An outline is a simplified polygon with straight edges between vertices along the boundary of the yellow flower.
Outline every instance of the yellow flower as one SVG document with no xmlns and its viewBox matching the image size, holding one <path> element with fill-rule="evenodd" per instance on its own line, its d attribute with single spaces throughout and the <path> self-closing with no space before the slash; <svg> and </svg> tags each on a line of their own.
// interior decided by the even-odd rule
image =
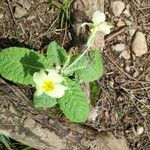
<svg viewBox="0 0 150 150">
<path fill-rule="evenodd" d="M 65 90 L 69 89 L 67 87 L 61 84 L 60 83 L 64 80 L 62 76 L 55 71 L 57 70 L 52 69 L 50 70 L 48 70 L 48 74 L 43 70 L 42 70 L 39 72 L 34 73 L 33 78 L 33 80 L 35 84 L 36 89 L 36 93 L 34 93 L 38 96 L 44 93 L 48 95 L 53 98 L 60 98 L 64 95 L 65 91 Z"/>
<path fill-rule="evenodd" d="M 87 45 L 89 47 L 91 47 L 94 42 L 96 32 L 97 32 L 99 31 L 104 33 L 105 34 L 109 34 L 110 32 L 110 30 L 113 26 L 109 24 L 105 21 L 106 19 L 106 18 L 105 14 L 98 11 L 95 11 L 93 15 L 92 20 L 93 23 L 86 23 L 86 22 L 82 24 L 82 27 L 86 25 L 88 25 L 90 30 L 90 36 L 88 40 Z"/>
</svg>

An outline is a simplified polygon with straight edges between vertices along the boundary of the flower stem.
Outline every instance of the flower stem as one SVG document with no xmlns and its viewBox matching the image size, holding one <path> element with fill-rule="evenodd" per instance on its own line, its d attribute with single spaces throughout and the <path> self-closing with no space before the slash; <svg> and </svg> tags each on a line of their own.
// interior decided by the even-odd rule
<svg viewBox="0 0 150 150">
<path fill-rule="evenodd" d="M 68 73 L 70 68 L 78 62 L 86 53 L 89 49 L 88 47 L 75 61 L 66 68 L 63 72 L 64 74 Z"/>
</svg>

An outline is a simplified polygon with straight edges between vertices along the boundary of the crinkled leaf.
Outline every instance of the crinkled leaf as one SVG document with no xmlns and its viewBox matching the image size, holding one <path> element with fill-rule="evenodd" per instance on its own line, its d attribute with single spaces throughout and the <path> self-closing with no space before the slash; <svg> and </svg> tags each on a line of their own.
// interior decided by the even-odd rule
<svg viewBox="0 0 150 150">
<path fill-rule="evenodd" d="M 81 123 L 86 121 L 89 114 L 89 105 L 85 95 L 80 85 L 77 81 L 69 80 L 71 79 L 66 78 L 66 80 L 65 80 L 68 87 L 68 89 L 65 93 L 65 94 L 62 98 L 58 100 L 58 102 L 60 106 L 60 108 L 66 116 L 66 117 L 70 119 L 70 121 L 75 122 Z"/>
<path fill-rule="evenodd" d="M 73 65 L 70 64 L 70 66 L 68 68 L 66 68 L 66 70 L 64 71 L 64 74 L 68 75 L 67 74 L 69 74 L 75 72 L 76 70 L 84 69 L 87 68 L 90 62 L 90 60 L 83 56 L 81 59 L 79 59 L 79 61 L 76 61 L 76 59 L 78 59 L 78 57 L 80 57 L 80 55 L 78 57 L 77 56 L 71 57 L 72 60 L 74 60 L 74 61 L 71 61 L 71 63 L 74 63 Z M 76 61 L 76 63 L 74 63 Z"/>
<path fill-rule="evenodd" d="M 37 108 L 41 107 L 44 108 L 49 108 L 55 106 L 57 103 L 57 99 L 55 99 L 45 94 L 41 94 L 43 95 L 37 96 L 35 94 L 34 99 L 34 106 Z"/>
<path fill-rule="evenodd" d="M 65 50 L 65 49 L 60 46 L 54 41 L 55 42 L 51 42 L 48 46 L 47 55 L 48 60 L 52 63 L 51 64 L 59 65 L 63 65 L 67 59 L 67 54 Z"/>
<path fill-rule="evenodd" d="M 32 78 L 33 74 L 41 69 L 49 67 L 48 66 L 48 62 L 46 58 L 38 53 L 32 50 L 26 49 L 28 48 L 11 47 L 3 50 L 0 54 L 0 74 L 5 78 L 9 80 L 13 81 L 17 83 L 26 84 L 31 84 L 33 83 Z"/>
<path fill-rule="evenodd" d="M 87 67 L 82 69 L 76 70 L 75 72 L 79 79 L 84 81 L 86 82 L 90 82 L 96 80 L 97 80 L 103 75 L 104 69 L 103 64 L 103 60 L 101 55 L 100 52 L 99 52 L 95 50 L 96 51 L 90 51 L 89 55 L 87 55 L 83 56 L 87 58 L 85 59 L 89 59 L 91 60 Z"/>
</svg>

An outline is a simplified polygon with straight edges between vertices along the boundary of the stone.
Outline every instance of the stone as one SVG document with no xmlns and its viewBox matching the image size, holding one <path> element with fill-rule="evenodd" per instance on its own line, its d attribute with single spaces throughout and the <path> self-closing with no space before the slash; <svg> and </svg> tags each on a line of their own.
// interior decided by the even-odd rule
<svg viewBox="0 0 150 150">
<path fill-rule="evenodd" d="M 30 7 L 30 3 L 29 0 L 18 0 L 15 4 L 16 7 L 15 8 L 14 16 L 17 18 L 20 18 L 26 15 L 28 12 L 31 6 Z"/>
<path fill-rule="evenodd" d="M 116 50 L 114 51 L 120 52 L 124 50 L 125 50 L 125 44 L 121 43 L 117 44 L 116 44 L 114 48 Z"/>
<path fill-rule="evenodd" d="M 130 67 L 128 66 L 126 66 L 125 70 L 128 72 L 130 72 Z"/>
<path fill-rule="evenodd" d="M 137 78 L 139 75 L 139 71 L 136 69 L 133 75 L 134 78 Z"/>
<path fill-rule="evenodd" d="M 24 16 L 28 13 L 26 9 L 25 9 L 19 5 L 17 5 L 15 9 L 15 13 L 14 14 L 15 18 L 20 18 Z"/>
<path fill-rule="evenodd" d="M 26 19 L 30 21 L 36 18 L 35 16 L 30 16 Z"/>
<path fill-rule="evenodd" d="M 125 4 L 121 1 L 115 1 L 111 3 L 111 8 L 114 15 L 115 16 L 119 17 L 125 8 Z"/>
<path fill-rule="evenodd" d="M 125 26 L 125 23 L 120 19 L 119 18 L 117 25 L 117 27 L 120 27 Z"/>
<path fill-rule="evenodd" d="M 147 45 L 146 39 L 144 34 L 141 32 L 139 31 L 135 33 L 135 37 L 134 38 L 131 46 L 132 48 L 132 50 L 136 56 L 140 56 L 139 57 L 147 53 L 148 50 Z"/>
<path fill-rule="evenodd" d="M 18 2 L 16 3 L 18 3 L 28 10 L 29 12 L 30 6 L 31 8 L 29 0 L 18 0 Z"/>
<path fill-rule="evenodd" d="M 150 82 L 150 73 L 148 74 L 146 74 L 145 77 L 145 81 L 146 81 Z"/>
<path fill-rule="evenodd" d="M 144 129 L 142 126 L 138 126 L 136 132 L 137 130 L 137 134 L 140 135 L 143 133 Z"/>
<path fill-rule="evenodd" d="M 4 16 L 1 12 L 0 14 L 0 18 L 1 20 Z"/>
<path fill-rule="evenodd" d="M 98 116 L 98 109 L 100 108 L 96 107 L 94 108 L 92 108 L 90 114 L 88 118 L 88 121 L 90 121 L 94 122 Z"/>
<path fill-rule="evenodd" d="M 127 26 L 131 26 L 132 25 L 132 21 L 128 20 L 125 20 L 125 22 Z"/>
<path fill-rule="evenodd" d="M 131 59 L 129 58 L 131 57 L 129 52 L 125 50 L 123 51 L 122 51 L 119 57 L 123 57 L 125 60 Z"/>
<path fill-rule="evenodd" d="M 125 11 L 124 9 L 123 13 L 126 17 L 130 17 L 131 16 L 130 12 L 129 8 L 130 10 L 130 5 L 127 5 Z"/>
<path fill-rule="evenodd" d="M 135 34 L 136 30 L 135 28 L 129 28 L 129 34 L 131 37 Z"/>
</svg>

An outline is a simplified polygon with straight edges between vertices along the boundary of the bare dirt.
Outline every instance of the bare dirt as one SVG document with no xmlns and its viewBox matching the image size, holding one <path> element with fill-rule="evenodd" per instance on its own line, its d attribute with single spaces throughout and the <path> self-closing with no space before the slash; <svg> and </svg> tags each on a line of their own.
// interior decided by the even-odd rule
<svg viewBox="0 0 150 150">
<path fill-rule="evenodd" d="M 107 0 L 105 2 L 105 7 L 104 11 L 107 17 L 107 21 L 111 23 L 114 27 L 111 33 L 107 36 L 105 36 L 105 46 L 102 52 L 104 57 L 105 73 L 102 79 L 96 82 L 100 85 L 99 94 L 95 104 L 95 109 L 97 109 L 97 115 L 95 120 L 86 122 L 86 125 L 96 129 L 99 132 L 111 131 L 116 137 L 125 136 L 129 147 L 134 150 L 149 150 L 150 148 L 150 99 L 150 33 L 150 2 L 147 0 L 123 0 L 125 7 L 120 16 L 114 16 L 111 6 L 111 1 Z M 2 49 L 11 46 L 23 46 L 34 49 L 43 53 L 45 52 L 47 44 L 54 40 L 69 50 L 71 47 L 76 46 L 71 37 L 72 36 L 71 24 L 68 24 L 68 29 L 64 27 L 60 29 L 59 18 L 60 10 L 54 7 L 51 7 L 51 1 L 47 0 L 31 0 L 28 2 L 25 0 L 23 4 L 21 0 L 4 1 L 0 0 L 0 49 Z M 137 30 L 145 34 L 148 52 L 138 58 L 132 51 L 132 45 Z M 20 87 L 24 92 L 28 91 L 27 96 L 31 98 L 32 89 L 29 87 Z M 125 49 L 118 51 L 116 49 L 116 45 L 120 43 L 124 45 Z M 21 14 L 15 14 L 17 9 L 21 7 L 21 12 L 25 13 L 20 17 Z M 59 112 L 56 116 L 59 120 L 64 121 L 61 113 Z M 50 112 L 56 112 L 55 109 Z"/>
</svg>

